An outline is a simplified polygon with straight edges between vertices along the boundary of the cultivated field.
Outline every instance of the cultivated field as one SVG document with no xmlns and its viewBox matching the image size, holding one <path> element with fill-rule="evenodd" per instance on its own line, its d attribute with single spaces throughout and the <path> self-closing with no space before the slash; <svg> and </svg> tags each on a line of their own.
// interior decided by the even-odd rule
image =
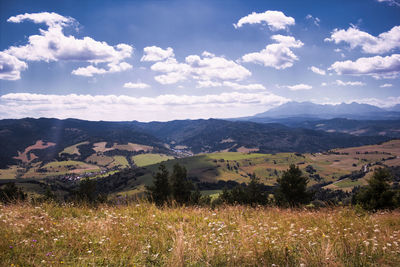
<svg viewBox="0 0 400 267">
<path fill-rule="evenodd" d="M 0 261 L 3 266 L 142 266 L 369 266 L 400 266 L 400 211 L 370 214 L 348 208 L 338 208 L 317 210 L 288 210 L 265 207 L 253 208 L 242 206 L 224 206 L 216 209 L 193 207 L 158 208 L 151 204 L 142 202 L 118 206 L 100 206 L 96 208 L 81 207 L 72 205 L 60 206 L 49 204 L 34 205 L 28 204 L 19 204 L 0 207 Z"/>
<path fill-rule="evenodd" d="M 159 163 L 170 159 L 173 159 L 174 157 L 162 154 L 148 153 L 146 154 L 141 154 L 133 156 L 132 155 L 132 159 L 136 165 L 136 166 L 141 167 Z"/>
</svg>

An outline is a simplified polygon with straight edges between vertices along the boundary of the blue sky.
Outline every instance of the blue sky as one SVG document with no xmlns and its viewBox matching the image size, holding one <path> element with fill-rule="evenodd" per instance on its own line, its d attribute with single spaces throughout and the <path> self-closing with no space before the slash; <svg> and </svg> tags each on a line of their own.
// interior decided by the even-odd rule
<svg viewBox="0 0 400 267">
<path fill-rule="evenodd" d="M 2 0 L 0 4 L 0 118 L 42 117 L 75 118 L 94 120 L 137 120 L 141 121 L 206 118 L 224 118 L 253 115 L 289 101 L 308 101 L 319 103 L 359 102 L 389 107 L 400 103 L 399 83 L 400 67 L 400 0 L 355 0 L 351 1 L 331 0 L 319 4 L 315 1 L 203 1 L 12 1 Z"/>
</svg>

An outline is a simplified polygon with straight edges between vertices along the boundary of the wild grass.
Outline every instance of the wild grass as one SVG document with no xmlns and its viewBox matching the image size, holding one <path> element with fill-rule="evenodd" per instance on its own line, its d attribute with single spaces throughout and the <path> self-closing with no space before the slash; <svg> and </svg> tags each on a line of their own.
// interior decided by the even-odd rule
<svg viewBox="0 0 400 267">
<path fill-rule="evenodd" d="M 198 207 L 168 207 L 158 208 L 151 203 L 139 202 L 126 205 L 88 207 L 69 204 L 61 205 L 47 203 L 35 205 L 24 203 L 5 206 L 0 206 L 0 263 L 4 266 L 87 266 L 91 265 L 100 266 L 371 266 L 400 266 L 400 211 L 370 214 L 349 208 L 330 208 L 319 210 L 296 210 L 267 207 L 222 206 L 215 209 Z"/>
</svg>

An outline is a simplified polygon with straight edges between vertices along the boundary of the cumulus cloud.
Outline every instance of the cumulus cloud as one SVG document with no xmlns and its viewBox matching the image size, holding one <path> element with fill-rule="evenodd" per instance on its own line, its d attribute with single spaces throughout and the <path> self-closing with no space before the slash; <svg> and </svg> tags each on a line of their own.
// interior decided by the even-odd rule
<svg viewBox="0 0 400 267">
<path fill-rule="evenodd" d="M 20 23 L 26 20 L 29 20 L 37 24 L 45 23 L 49 28 L 50 27 L 54 28 L 55 27 L 61 27 L 66 26 L 75 22 L 75 20 L 74 19 L 70 17 L 66 17 L 53 12 L 49 13 L 50 12 L 42 12 L 40 13 L 28 13 L 22 14 L 15 16 L 10 17 L 7 21 L 8 22 L 16 23 Z"/>
<path fill-rule="evenodd" d="M 267 67 L 272 67 L 276 69 L 283 69 L 288 68 L 293 66 L 294 62 L 298 60 L 298 58 L 293 52 L 290 48 L 301 48 L 304 44 L 300 40 L 296 40 L 294 37 L 290 36 L 274 35 L 270 38 L 277 42 L 266 46 L 267 47 L 259 52 L 257 52 L 246 54 L 242 57 L 243 62 L 249 62 L 254 63 L 261 64 Z"/>
<path fill-rule="evenodd" d="M 306 19 L 312 21 L 316 26 L 320 26 L 319 23 L 320 23 L 320 19 L 318 17 L 314 17 L 310 14 L 309 13 L 306 17 Z"/>
<path fill-rule="evenodd" d="M 66 95 L 53 95 L 22 93 L 13 93 L 0 96 L 0 118 L 18 118 L 35 116 L 38 117 L 77 118 L 93 120 L 110 120 L 115 121 L 139 119 L 144 121 L 177 119 L 221 117 L 221 114 L 227 114 L 228 117 L 250 115 L 258 112 L 265 111 L 266 107 L 274 107 L 290 101 L 290 99 L 265 92 L 261 93 L 247 93 L 232 92 L 220 94 L 198 96 L 178 95 L 161 95 L 153 98 L 149 97 L 139 97 L 108 95 L 78 95 L 74 94 Z M 118 110 L 117 114 L 114 110 Z"/>
<path fill-rule="evenodd" d="M 346 82 L 340 80 L 336 80 L 335 84 L 339 86 L 365 86 L 366 84 L 362 82 L 358 81 L 353 81 L 355 82 L 350 81 Z"/>
<path fill-rule="evenodd" d="M 313 72 L 320 75 L 326 75 L 326 71 L 314 66 L 311 66 L 309 69 Z"/>
<path fill-rule="evenodd" d="M 129 82 L 127 83 L 126 83 L 122 86 L 125 88 L 141 89 L 150 88 L 150 85 L 149 85 L 145 83 L 139 82 L 135 83 Z"/>
<path fill-rule="evenodd" d="M 166 60 L 157 62 L 150 67 L 154 71 L 163 73 L 163 74 L 155 76 L 155 80 L 162 84 L 172 84 L 189 79 L 190 78 L 203 81 L 233 80 L 240 81 L 250 76 L 251 72 L 239 64 L 231 60 L 221 57 L 216 56 L 213 54 L 205 51 L 202 56 L 194 55 L 190 55 L 185 58 L 185 62 L 183 63 L 178 62 L 175 58 L 167 58 Z"/>
<path fill-rule="evenodd" d="M 172 48 L 170 47 L 166 48 L 168 49 L 163 49 L 159 47 L 155 46 L 144 47 L 144 55 L 142 56 L 141 61 L 150 61 L 148 62 L 160 61 L 165 60 L 165 59 L 174 57 L 174 53 Z"/>
<path fill-rule="evenodd" d="M 133 50 L 132 46 L 123 43 L 112 46 L 105 42 L 97 41 L 89 37 L 78 39 L 73 36 L 66 36 L 63 32 L 63 28 L 71 25 L 75 22 L 73 18 L 65 17 L 55 13 L 41 12 L 43 13 L 24 14 L 11 17 L 7 20 L 8 22 L 19 23 L 28 20 L 37 23 L 43 23 L 47 25 L 47 30 L 40 29 L 40 35 L 32 35 L 28 37 L 28 44 L 19 46 L 11 46 L 4 52 L 21 60 L 34 61 L 43 61 L 47 62 L 54 61 L 81 61 L 88 62 L 92 64 L 107 64 L 107 69 L 91 65 L 73 71 L 73 74 L 86 76 L 90 77 L 94 74 L 99 74 L 123 71 L 131 68 L 133 66 L 123 61 L 127 58 L 131 57 Z"/>
<path fill-rule="evenodd" d="M 387 83 L 380 85 L 380 88 L 384 88 L 391 87 L 394 85 Z"/>
<path fill-rule="evenodd" d="M 107 64 L 108 68 L 109 69 L 100 68 L 90 65 L 86 67 L 81 67 L 72 71 L 71 73 L 75 75 L 88 77 L 92 77 L 93 75 L 109 73 L 119 72 L 127 70 L 132 69 L 132 65 L 129 64 L 125 62 L 122 62 L 118 63 L 111 63 Z"/>
<path fill-rule="evenodd" d="M 102 68 L 98 68 L 92 65 L 90 65 L 86 67 L 81 67 L 72 71 L 71 73 L 75 75 L 88 77 L 92 77 L 95 74 L 103 74 L 107 72 L 108 71 Z"/>
<path fill-rule="evenodd" d="M 390 30 L 386 32 L 381 33 L 376 37 L 353 26 L 351 26 L 346 30 L 340 29 L 342 30 L 336 29 L 331 33 L 331 37 L 325 39 L 325 41 L 339 43 L 344 42 L 349 44 L 351 49 L 358 47 L 360 47 L 364 53 L 377 54 L 381 54 L 389 52 L 395 49 L 400 48 L 400 26 L 395 26 Z"/>
<path fill-rule="evenodd" d="M 303 84 L 295 84 L 297 85 L 286 86 L 282 86 L 288 88 L 292 91 L 307 90 L 313 89 L 311 85 Z"/>
<path fill-rule="evenodd" d="M 235 90 L 266 90 L 265 86 L 264 85 L 255 83 L 256 84 L 241 84 L 233 82 L 227 81 L 222 82 L 204 81 L 199 81 L 197 82 L 198 86 L 196 87 L 200 88 L 205 87 L 227 87 L 231 88 Z"/>
<path fill-rule="evenodd" d="M 271 31 L 283 30 L 287 29 L 289 25 L 290 26 L 295 24 L 295 18 L 287 16 L 281 11 L 276 11 L 268 10 L 263 13 L 259 13 L 253 12 L 247 16 L 243 17 L 235 24 L 233 24 L 235 28 L 239 28 L 246 24 L 258 24 L 262 23 L 268 25 Z"/>
<path fill-rule="evenodd" d="M 154 77 L 156 81 L 162 84 L 174 84 L 185 80 L 190 76 L 191 70 L 190 66 L 189 65 L 184 63 L 180 63 L 174 58 L 170 58 L 166 60 L 159 62 L 156 63 L 151 66 L 151 70 L 158 72 L 165 73 Z"/>
<path fill-rule="evenodd" d="M 392 54 L 394 55 L 384 57 L 378 56 L 370 57 L 366 57 L 360 58 L 355 61 L 348 60 L 346 61 L 338 61 L 331 65 L 330 69 L 334 70 L 338 74 L 361 75 L 369 75 L 377 79 L 382 78 L 395 78 L 399 75 L 400 71 L 400 54 Z"/>
<path fill-rule="evenodd" d="M 26 69 L 27 68 L 27 64 L 25 62 L 21 61 L 17 58 L 4 52 L 0 52 L 0 79 L 9 80 L 16 80 L 20 79 L 20 72 Z"/>
</svg>

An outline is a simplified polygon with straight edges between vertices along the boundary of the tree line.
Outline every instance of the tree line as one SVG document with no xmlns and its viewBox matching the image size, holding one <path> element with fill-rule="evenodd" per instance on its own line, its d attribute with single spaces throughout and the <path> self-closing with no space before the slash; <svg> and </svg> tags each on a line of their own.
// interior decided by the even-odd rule
<svg viewBox="0 0 400 267">
<path fill-rule="evenodd" d="M 211 205 L 228 204 L 233 205 L 237 204 L 254 206 L 259 205 L 274 205 L 284 207 L 297 207 L 309 204 L 311 200 L 330 200 L 332 204 L 337 204 L 344 199 L 352 199 L 349 204 L 358 205 L 367 210 L 392 209 L 400 207 L 400 189 L 394 185 L 398 184 L 390 170 L 386 168 L 376 168 L 366 187 L 355 187 L 352 193 L 348 193 L 338 190 L 323 189 L 321 185 L 308 186 L 309 180 L 298 167 L 293 164 L 277 179 L 277 185 L 273 187 L 264 185 L 255 174 L 250 175 L 250 182 L 246 184 L 233 183 L 220 183 L 226 186 L 215 200 L 208 196 L 202 195 L 197 184 L 188 178 L 186 168 L 176 163 L 170 173 L 164 164 L 160 164 L 158 170 L 153 176 L 153 184 L 146 187 L 146 195 L 149 200 L 160 206 L 175 203 L 179 205 Z M 71 193 L 67 201 L 74 201 L 93 204 L 107 201 L 107 193 L 110 188 L 109 179 L 92 179 L 83 179 Z M 0 202 L 7 203 L 26 200 L 28 196 L 13 183 L 9 183 L 0 188 Z M 49 185 L 40 201 L 57 200 Z M 118 181 L 118 185 L 126 184 L 126 179 L 121 179 L 127 175 L 116 175 L 113 184 Z"/>
<path fill-rule="evenodd" d="M 368 181 L 368 185 L 361 188 L 356 188 L 352 194 L 343 192 L 319 188 L 308 187 L 309 180 L 296 165 L 292 164 L 277 180 L 277 185 L 272 191 L 270 187 L 265 186 L 255 174 L 250 175 L 250 182 L 247 184 L 239 184 L 230 189 L 224 188 L 218 198 L 213 201 L 213 204 L 224 204 L 263 205 L 275 205 L 283 207 L 298 207 L 304 205 L 309 204 L 312 199 L 325 198 L 342 200 L 342 198 L 351 196 L 351 204 L 358 205 L 368 210 L 391 209 L 400 207 L 400 190 L 397 188 L 392 188 L 390 183 L 394 180 L 391 172 L 386 168 L 379 168 L 375 170 L 372 176 Z M 164 164 L 160 164 L 158 171 L 153 177 L 153 185 L 146 187 L 149 200 L 154 202 L 160 206 L 174 202 L 187 205 L 194 204 L 201 204 L 210 203 L 211 199 L 206 196 L 202 196 L 199 191 L 187 177 L 187 173 L 186 168 L 178 164 L 174 165 L 171 175 Z"/>
</svg>

